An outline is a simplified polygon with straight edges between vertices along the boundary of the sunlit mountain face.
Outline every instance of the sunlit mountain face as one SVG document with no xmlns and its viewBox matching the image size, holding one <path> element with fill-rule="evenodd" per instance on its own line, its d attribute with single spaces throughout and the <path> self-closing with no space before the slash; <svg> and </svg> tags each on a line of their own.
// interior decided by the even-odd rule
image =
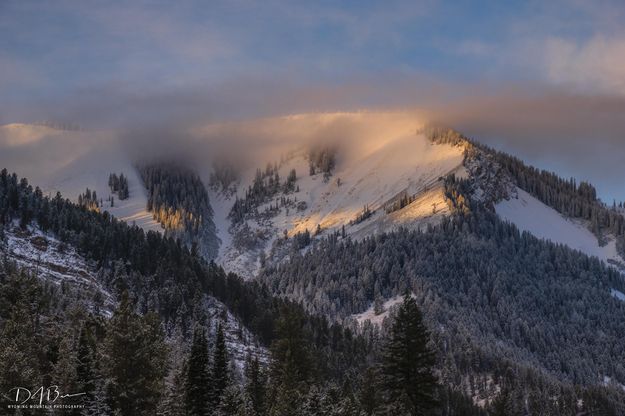
<svg viewBox="0 0 625 416">
<path fill-rule="evenodd" d="M 625 213 L 623 188 L 625 113 L 625 9 L 620 2 L 513 2 L 476 5 L 444 1 L 344 2 L 340 4 L 272 1 L 263 3 L 184 0 L 176 3 L 9 2 L 0 6 L 0 398 L 3 414 L 280 416 L 293 415 L 625 415 Z"/>
</svg>

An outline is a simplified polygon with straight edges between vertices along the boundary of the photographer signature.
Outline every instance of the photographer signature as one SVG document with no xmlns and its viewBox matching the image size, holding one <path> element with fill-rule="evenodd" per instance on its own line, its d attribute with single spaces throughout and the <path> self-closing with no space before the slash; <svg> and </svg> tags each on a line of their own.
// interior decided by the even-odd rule
<svg viewBox="0 0 625 416">
<path fill-rule="evenodd" d="M 53 403 L 60 399 L 76 397 L 84 395 L 87 393 L 78 393 L 64 394 L 59 390 L 59 386 L 55 385 L 47 387 L 41 386 L 33 391 L 24 387 L 15 387 L 8 391 L 9 393 L 14 395 L 16 403 L 23 404 L 30 401 L 37 401 L 40 406 L 45 402 L 48 403 Z"/>
</svg>

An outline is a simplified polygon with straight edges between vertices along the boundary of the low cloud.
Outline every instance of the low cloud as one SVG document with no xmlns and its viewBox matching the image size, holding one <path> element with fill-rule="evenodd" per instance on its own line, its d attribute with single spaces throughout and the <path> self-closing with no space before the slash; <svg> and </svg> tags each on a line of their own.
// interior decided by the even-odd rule
<svg viewBox="0 0 625 416">
<path fill-rule="evenodd" d="M 87 129 L 112 129 L 119 132 L 122 142 L 131 143 L 138 154 L 148 148 L 155 153 L 188 152 L 197 138 L 186 133 L 208 125 L 231 126 L 210 132 L 219 142 L 234 149 L 273 146 L 281 140 L 288 142 L 289 134 L 274 134 L 268 129 L 258 128 L 266 118 L 304 113 L 370 110 L 375 111 L 420 111 L 429 119 L 449 125 L 476 139 L 516 155 L 535 165 L 594 182 L 605 199 L 625 199 L 621 179 L 625 174 L 625 94 L 591 93 L 533 83 L 517 86 L 455 82 L 417 74 L 393 73 L 357 78 L 337 84 L 325 82 L 303 84 L 286 73 L 278 82 L 275 78 L 248 78 L 221 84 L 216 87 L 183 88 L 139 91 L 120 84 L 99 88 L 90 88 L 21 108 L 17 105 L 10 107 L 15 115 L 2 114 L 7 121 L 53 120 L 78 123 Z M 204 154 L 214 153 L 218 149 L 208 149 Z M 321 140 L 323 135 L 317 134 L 314 140 Z"/>
</svg>

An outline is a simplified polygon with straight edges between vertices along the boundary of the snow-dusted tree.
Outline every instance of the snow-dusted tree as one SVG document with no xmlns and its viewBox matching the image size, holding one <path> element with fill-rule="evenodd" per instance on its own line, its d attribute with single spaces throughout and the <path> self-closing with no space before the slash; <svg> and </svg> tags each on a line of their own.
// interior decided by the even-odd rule
<svg viewBox="0 0 625 416">
<path fill-rule="evenodd" d="M 379 315 L 385 312 L 384 302 L 382 298 L 380 296 L 376 296 L 375 300 L 374 301 L 374 313 L 375 315 Z"/>
<path fill-rule="evenodd" d="M 41 295 L 41 289 L 36 283 L 36 278 L 24 272 L 0 269 L 0 300 L 3 307 L 3 319 L 0 332 L 0 387 L 4 394 L 16 386 L 26 386 L 33 385 L 42 378 L 39 366 L 32 363 L 34 357 L 41 353 L 41 346 L 37 343 L 42 340 L 38 325 L 40 320 L 38 300 Z"/>
<path fill-rule="evenodd" d="M 380 369 L 381 379 L 387 405 L 400 406 L 408 410 L 410 415 L 430 415 L 437 405 L 437 401 L 435 397 L 437 385 L 433 370 L 435 362 L 435 354 L 428 345 L 430 336 L 428 330 L 424 325 L 422 315 L 414 298 L 407 292 L 399 308 L 391 329 L 388 340 L 382 352 L 382 361 Z"/>
<path fill-rule="evenodd" d="M 238 386 L 231 384 L 224 389 L 221 395 L 220 402 L 215 413 L 215 416 L 236 416 L 244 404 L 243 394 L 242 393 Z"/>
<path fill-rule="evenodd" d="M 109 399 L 107 394 L 106 381 L 100 377 L 95 379 L 93 393 L 91 399 L 86 399 L 84 403 L 84 407 L 81 412 L 81 416 L 92 416 L 111 415 L 113 413 L 109 404 Z"/>
<path fill-rule="evenodd" d="M 161 412 L 162 416 L 187 416 L 186 407 L 186 386 L 187 364 L 185 359 L 183 359 L 180 367 L 174 370 L 167 392 L 167 396 L 163 402 Z"/>
<path fill-rule="evenodd" d="M 108 393 L 112 408 L 122 416 L 139 415 L 154 415 L 164 392 L 164 379 L 167 369 L 166 365 L 167 349 L 158 317 L 151 313 L 141 317 L 135 314 L 127 292 L 123 292 L 120 303 L 109 323 L 105 343 L 105 363 L 104 368 L 109 380 Z"/>
<path fill-rule="evenodd" d="M 506 383 L 497 396 L 493 401 L 490 407 L 490 415 L 495 416 L 513 416 L 515 415 L 513 399 L 511 392 Z"/>
<path fill-rule="evenodd" d="M 245 367 L 245 393 L 254 411 L 259 414 L 263 414 L 265 410 L 266 386 L 267 380 L 263 370 L 261 367 L 257 356 L 248 355 Z"/>
<path fill-rule="evenodd" d="M 230 383 L 229 364 L 229 358 L 223 328 L 220 322 L 217 327 L 214 352 L 212 361 L 211 382 L 211 389 L 210 396 L 211 404 L 215 407 L 219 406 L 224 392 Z"/>
<path fill-rule="evenodd" d="M 187 416 L 203 416 L 210 415 L 214 407 L 211 402 L 211 384 L 212 380 L 209 367 L 209 356 L 208 345 L 204 329 L 197 327 L 194 332 L 192 344 L 188 362 L 185 387 L 185 404 Z"/>
<path fill-rule="evenodd" d="M 270 368 L 270 386 L 268 406 L 270 415 L 295 414 L 301 403 L 301 399 L 306 393 L 313 378 L 313 365 L 310 351 L 303 327 L 303 315 L 295 309 L 284 308 L 277 323 L 276 338 L 271 346 L 272 361 Z"/>
<path fill-rule="evenodd" d="M 379 389 L 378 387 L 379 383 L 376 372 L 374 368 L 367 368 L 364 372 L 361 382 L 360 389 L 358 396 L 360 406 L 365 416 L 372 416 L 377 414 L 378 409 L 380 409 L 381 401 Z"/>
<path fill-rule="evenodd" d="M 242 393 L 242 401 L 239 406 L 234 416 L 261 416 L 267 414 L 263 412 L 261 413 L 256 411 L 253 404 L 251 399 L 247 393 Z"/>
</svg>

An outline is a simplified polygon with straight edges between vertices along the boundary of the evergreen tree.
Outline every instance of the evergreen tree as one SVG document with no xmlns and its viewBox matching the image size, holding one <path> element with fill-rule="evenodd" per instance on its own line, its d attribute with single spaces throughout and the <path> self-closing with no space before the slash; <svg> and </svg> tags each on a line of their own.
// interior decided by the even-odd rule
<svg viewBox="0 0 625 416">
<path fill-rule="evenodd" d="M 272 344 L 271 349 L 272 362 L 271 366 L 270 415 L 295 414 L 301 403 L 302 397 L 307 393 L 308 387 L 313 378 L 313 372 L 311 355 L 303 329 L 304 323 L 302 315 L 298 310 L 288 307 L 283 309 L 277 323 L 276 338 Z"/>
<path fill-rule="evenodd" d="M 92 397 L 95 388 L 94 383 L 95 379 L 94 368 L 94 351 L 92 351 L 91 344 L 87 327 L 84 324 L 81 329 L 78 342 L 76 376 L 77 374 L 77 386 L 80 391 L 85 393 L 86 397 Z"/>
<path fill-rule="evenodd" d="M 260 366 L 258 357 L 254 356 L 255 357 L 248 356 L 246 361 L 245 372 L 246 381 L 245 392 L 249 400 L 254 411 L 258 414 L 263 414 L 265 409 L 266 383 L 266 379 Z"/>
<path fill-rule="evenodd" d="M 183 362 L 180 368 L 174 372 L 163 407 L 163 412 L 161 413 L 165 416 L 187 416 L 186 407 L 188 398 L 186 394 L 186 381 L 187 367 L 186 362 Z"/>
<path fill-rule="evenodd" d="M 167 351 L 162 330 L 157 316 L 151 314 L 141 317 L 135 314 L 126 291 L 122 295 L 120 303 L 109 323 L 105 345 L 106 363 L 105 367 L 110 381 L 108 389 L 108 393 L 112 408 L 122 416 L 139 415 L 154 415 L 164 390 L 164 377 L 166 373 L 166 363 Z"/>
<path fill-rule="evenodd" d="M 303 416 L 307 416 L 322 415 L 328 413 L 326 392 L 322 391 L 320 387 L 316 385 L 312 385 L 306 394 L 301 399 L 294 403 L 294 405 L 297 410 L 292 411 L 292 414 L 300 414 Z"/>
<path fill-rule="evenodd" d="M 514 413 L 513 400 L 510 388 L 507 384 L 505 384 L 498 395 L 493 401 L 491 405 L 491 409 L 490 414 L 493 416 L 512 416 Z"/>
<path fill-rule="evenodd" d="M 276 333 L 276 337 L 271 347 L 272 361 L 271 376 L 274 381 L 288 385 L 295 389 L 304 389 L 307 383 L 313 379 L 313 368 L 311 354 L 304 331 L 304 322 L 303 317 L 300 311 L 293 308 L 284 308 L 277 323 Z"/>
<path fill-rule="evenodd" d="M 625 404 L 622 400 L 617 404 L 613 404 L 606 401 L 599 391 L 599 388 L 595 386 L 591 386 L 583 392 L 581 403 L 582 410 L 577 414 L 588 415 L 614 416 L 625 414 Z"/>
<path fill-rule="evenodd" d="M 371 416 L 376 414 L 380 404 L 380 395 L 377 386 L 376 371 L 372 368 L 368 368 L 364 373 L 359 394 L 359 400 L 360 406 L 366 416 Z"/>
<path fill-rule="evenodd" d="M 37 284 L 35 278 L 22 272 L 8 271 L 8 278 L 4 275 L 5 271 L 0 267 L 0 315 L 3 319 L 0 335 L 0 388 L 3 395 L 16 386 L 23 386 L 36 385 L 41 379 L 40 367 L 37 361 L 42 345 L 38 324 L 40 320 L 39 309 L 39 304 L 41 296 L 41 289 Z"/>
<path fill-rule="evenodd" d="M 267 413 L 260 413 L 255 410 L 251 399 L 247 393 L 242 394 L 242 401 L 238 409 L 237 408 L 236 416 L 261 416 Z"/>
<path fill-rule="evenodd" d="M 148 193 L 147 210 L 153 213 L 153 218 L 164 226 L 166 236 L 181 240 L 189 248 L 196 243 L 199 251 L 206 259 L 211 259 L 216 257 L 219 242 L 213 220 L 213 211 L 209 201 L 208 193 L 203 183 L 197 174 L 193 170 L 174 163 L 156 163 L 137 167 Z"/>
<path fill-rule="evenodd" d="M 94 388 L 91 400 L 86 398 L 84 405 L 85 406 L 81 413 L 81 416 L 97 416 L 114 414 L 108 404 L 109 400 L 107 394 L 105 380 L 101 377 L 94 380 Z"/>
<path fill-rule="evenodd" d="M 74 331 L 57 327 L 55 329 L 63 334 L 57 345 L 54 340 L 47 340 L 48 342 L 52 341 L 57 356 L 53 366 L 53 371 L 51 372 L 52 378 L 43 377 L 46 379 L 53 381 L 55 385 L 63 386 L 63 390 L 81 393 L 80 387 L 77 383 L 77 352 L 75 348 L 76 344 Z M 81 395 L 64 400 L 64 404 L 85 404 L 85 397 Z M 75 416 L 80 413 L 80 409 L 70 409 L 67 413 L 71 416 Z"/>
<path fill-rule="evenodd" d="M 220 323 L 217 328 L 214 353 L 213 357 L 212 380 L 211 403 L 215 407 L 219 406 L 223 393 L 230 383 L 229 368 L 229 359 L 222 325 Z"/>
<path fill-rule="evenodd" d="M 359 407 L 350 382 L 349 379 L 345 379 L 341 390 L 334 401 L 337 402 L 335 406 L 335 413 L 339 415 L 346 416 L 361 416 L 362 414 Z"/>
<path fill-rule="evenodd" d="M 473 403 L 472 399 L 457 391 L 454 391 L 448 387 L 439 389 L 440 402 L 441 406 L 441 416 L 484 416 L 487 414 L 485 410 Z M 540 414 L 538 413 L 530 413 L 533 414 Z"/>
<path fill-rule="evenodd" d="M 238 387 L 234 385 L 229 385 L 223 390 L 216 414 L 216 416 L 236 416 L 237 412 L 243 407 L 244 403 L 243 397 Z"/>
<path fill-rule="evenodd" d="M 106 332 L 105 323 L 98 318 L 90 316 L 83 325 L 79 338 L 76 363 L 77 385 L 76 391 L 87 393 L 81 402 L 84 406 L 81 412 L 81 416 L 89 416 L 108 415 L 113 413 L 109 405 L 109 399 L 107 391 L 107 381 L 102 370 L 102 365 L 101 352 L 98 348 L 98 345 L 105 340 Z M 85 386 L 81 389 L 80 385 Z"/>
<path fill-rule="evenodd" d="M 432 372 L 432 368 L 435 363 L 435 354 L 428 348 L 429 332 L 423 323 L 422 315 L 415 301 L 410 294 L 406 293 L 392 325 L 389 338 L 383 350 L 381 367 L 382 383 L 387 404 L 400 405 L 406 408 L 411 415 L 429 415 L 436 406 L 435 391 L 437 386 L 436 379 Z"/>
<path fill-rule="evenodd" d="M 208 346 L 204 330 L 198 327 L 194 333 L 191 349 L 188 361 L 188 367 L 185 388 L 186 392 L 185 401 L 186 411 L 188 416 L 201 416 L 210 415 L 212 407 L 211 398 L 211 377 L 209 367 L 209 359 Z"/>
<path fill-rule="evenodd" d="M 382 299 L 379 295 L 375 297 L 374 304 L 374 311 L 375 315 L 379 315 L 385 312 L 384 303 L 383 299 Z"/>
</svg>

